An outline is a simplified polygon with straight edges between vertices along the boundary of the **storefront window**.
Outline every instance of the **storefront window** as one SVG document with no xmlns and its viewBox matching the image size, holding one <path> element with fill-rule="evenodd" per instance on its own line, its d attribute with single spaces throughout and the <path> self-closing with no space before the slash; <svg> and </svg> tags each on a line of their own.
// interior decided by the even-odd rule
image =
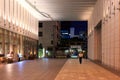
<svg viewBox="0 0 120 80">
<path fill-rule="evenodd" d="M 10 32 L 10 44 L 14 43 L 13 42 L 13 34 L 14 33 Z"/>
<path fill-rule="evenodd" d="M 10 42 L 9 38 L 10 40 L 9 35 L 9 31 L 5 30 L 5 54 L 8 54 L 9 52 L 9 45 L 10 43 L 9 40 Z"/>
<path fill-rule="evenodd" d="M 24 37 L 24 53 L 25 57 L 29 58 L 30 57 L 32 56 L 32 58 L 35 58 L 37 54 L 37 40 L 32 39 L 27 37 Z"/>
<path fill-rule="evenodd" d="M 20 36 L 21 35 L 17 34 L 17 39 L 18 49 L 18 53 L 22 52 L 20 51 L 21 49 L 20 45 L 21 46 L 20 40 Z"/>
<path fill-rule="evenodd" d="M 0 29 L 0 54 L 3 54 L 3 32 L 1 28 Z"/>
<path fill-rule="evenodd" d="M 17 61 L 18 57 L 17 59 L 17 54 L 22 53 L 22 57 L 23 55 L 25 59 L 28 59 L 29 57 L 33 59 L 34 58 L 36 57 L 37 53 L 37 40 L 35 40 L 25 36 L 12 32 L 11 31 L 0 28 L 0 55 L 8 56 L 7 55 L 9 54 L 7 53 L 12 53 L 13 55 L 13 59 Z M 32 56 L 30 56 L 31 53 Z"/>
</svg>

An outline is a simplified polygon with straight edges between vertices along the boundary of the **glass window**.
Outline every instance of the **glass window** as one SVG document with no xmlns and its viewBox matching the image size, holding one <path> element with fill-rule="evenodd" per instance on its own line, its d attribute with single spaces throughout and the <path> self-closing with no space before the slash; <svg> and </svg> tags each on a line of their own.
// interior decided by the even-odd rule
<svg viewBox="0 0 120 80">
<path fill-rule="evenodd" d="M 9 31 L 5 30 L 5 54 L 8 54 L 9 52 L 9 44 L 10 46 L 9 40 L 10 42 L 9 37 Z"/>
<path fill-rule="evenodd" d="M 39 28 L 42 28 L 43 27 L 43 23 L 40 23 L 39 21 Z"/>
<path fill-rule="evenodd" d="M 51 44 L 53 44 L 53 40 L 51 40 Z"/>
<path fill-rule="evenodd" d="M 3 47 L 2 45 L 3 41 L 2 43 L 3 39 L 3 32 L 1 28 L 0 29 L 0 54 L 3 54 Z"/>
<path fill-rule="evenodd" d="M 42 37 L 43 35 L 43 33 L 41 32 L 39 32 L 39 37 Z"/>
</svg>

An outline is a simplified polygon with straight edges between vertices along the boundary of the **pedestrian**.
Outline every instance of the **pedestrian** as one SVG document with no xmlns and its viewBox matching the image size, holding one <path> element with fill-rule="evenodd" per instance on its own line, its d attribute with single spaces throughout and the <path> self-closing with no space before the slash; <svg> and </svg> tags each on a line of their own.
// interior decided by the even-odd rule
<svg viewBox="0 0 120 80">
<path fill-rule="evenodd" d="M 81 52 L 78 54 L 80 65 L 82 62 L 83 52 Z"/>
</svg>

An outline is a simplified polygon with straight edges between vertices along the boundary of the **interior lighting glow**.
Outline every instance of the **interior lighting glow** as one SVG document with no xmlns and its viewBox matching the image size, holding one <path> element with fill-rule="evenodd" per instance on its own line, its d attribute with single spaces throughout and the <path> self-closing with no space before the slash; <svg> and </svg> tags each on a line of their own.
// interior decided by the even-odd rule
<svg viewBox="0 0 120 80">
<path fill-rule="evenodd" d="M 15 24 L 15 20 L 13 19 L 12 18 L 12 23 Z"/>
<path fill-rule="evenodd" d="M 0 18 L 1 16 L 1 9 L 0 11 Z"/>
<path fill-rule="evenodd" d="M 23 29 L 25 29 L 25 25 L 23 23 Z"/>
<path fill-rule="evenodd" d="M 27 25 L 25 23 L 25 30 L 27 30 Z"/>
<path fill-rule="evenodd" d="M 61 33 L 64 34 L 69 34 L 67 33 Z"/>
<path fill-rule="evenodd" d="M 10 16 L 9 18 L 8 16 L 8 21 L 11 22 Z"/>
<path fill-rule="evenodd" d="M 42 57 L 45 57 L 45 48 L 43 48 L 43 53 Z"/>
<path fill-rule="evenodd" d="M 6 20 L 6 15 L 5 16 L 4 14 L 3 19 Z"/>
<path fill-rule="evenodd" d="M 22 23 L 20 21 L 20 26 L 22 29 Z"/>
<path fill-rule="evenodd" d="M 19 25 L 17 20 L 16 23 L 17 27 Z"/>
<path fill-rule="evenodd" d="M 32 14 L 35 18 L 40 19 L 44 18 L 44 16 L 42 15 L 37 11 L 25 0 L 17 0 L 19 4 L 21 4 L 26 10 Z"/>
</svg>

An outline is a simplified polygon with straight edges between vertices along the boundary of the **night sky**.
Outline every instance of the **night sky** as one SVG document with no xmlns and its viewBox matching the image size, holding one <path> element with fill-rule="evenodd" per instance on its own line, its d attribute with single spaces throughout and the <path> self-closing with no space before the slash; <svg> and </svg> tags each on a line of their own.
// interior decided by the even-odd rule
<svg viewBox="0 0 120 80">
<path fill-rule="evenodd" d="M 84 31 L 83 32 L 85 31 L 86 33 L 87 29 L 87 21 L 73 21 L 72 23 L 71 21 L 71 26 L 69 27 L 74 27 L 75 29 L 75 33 L 76 35 L 79 34 L 80 31 Z"/>
<path fill-rule="evenodd" d="M 75 29 L 75 33 L 76 35 L 79 34 L 80 30 L 81 31 L 85 32 L 83 31 L 87 32 L 87 24 L 88 26 L 87 21 L 62 21 L 61 24 L 61 30 L 69 30 L 71 28 L 69 27 L 74 27 Z"/>
<path fill-rule="evenodd" d="M 61 21 L 61 28 L 62 30 L 69 29 L 71 25 L 71 21 Z"/>
</svg>

